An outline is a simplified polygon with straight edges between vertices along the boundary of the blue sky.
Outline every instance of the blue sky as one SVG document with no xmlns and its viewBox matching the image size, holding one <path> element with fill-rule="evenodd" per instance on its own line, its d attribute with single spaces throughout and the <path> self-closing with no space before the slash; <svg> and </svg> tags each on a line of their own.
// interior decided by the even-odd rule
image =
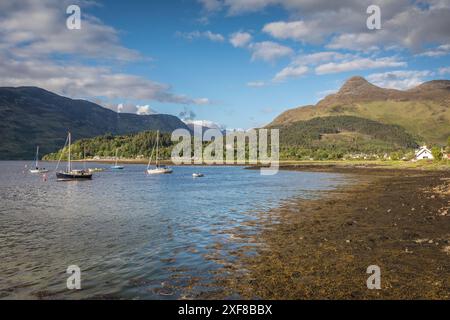
<svg viewBox="0 0 450 320">
<path fill-rule="evenodd" d="M 160 1 L 42 1 L 20 0 L 12 4 L 0 3 L 0 71 L 4 76 L 0 81 L 1 86 L 36 85 L 67 96 L 92 100 L 114 110 L 144 114 L 155 110 L 160 113 L 179 115 L 183 111 L 198 120 L 209 120 L 229 128 L 249 128 L 266 124 L 285 109 L 315 103 L 321 98 L 338 89 L 347 78 L 358 74 L 381 86 L 402 89 L 407 89 L 431 79 L 448 78 L 450 47 L 450 0 L 413 1 L 409 0 L 388 1 L 262 0 L 182 0 Z M 76 2 L 81 8 L 82 30 L 68 30 L 65 26 L 66 6 Z M 366 25 L 366 9 L 371 4 L 378 4 L 381 10 L 382 30 L 369 30 Z"/>
</svg>

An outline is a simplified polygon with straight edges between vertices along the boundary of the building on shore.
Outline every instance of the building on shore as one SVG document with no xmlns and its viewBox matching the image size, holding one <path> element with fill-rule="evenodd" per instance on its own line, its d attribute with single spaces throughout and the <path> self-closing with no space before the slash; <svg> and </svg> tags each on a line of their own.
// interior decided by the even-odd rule
<svg viewBox="0 0 450 320">
<path fill-rule="evenodd" d="M 434 158 L 430 149 L 427 148 L 427 146 L 422 146 L 420 149 L 416 150 L 414 160 L 433 160 Z"/>
</svg>

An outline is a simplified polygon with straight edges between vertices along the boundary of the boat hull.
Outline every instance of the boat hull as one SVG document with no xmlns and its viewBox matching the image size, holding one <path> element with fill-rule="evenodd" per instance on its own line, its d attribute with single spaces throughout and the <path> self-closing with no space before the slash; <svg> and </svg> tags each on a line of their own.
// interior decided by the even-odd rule
<svg viewBox="0 0 450 320">
<path fill-rule="evenodd" d="M 32 169 L 28 171 L 33 174 L 39 174 L 48 173 L 49 171 L 50 170 L 40 169 Z"/>
<path fill-rule="evenodd" d="M 122 166 L 112 166 L 111 169 L 114 170 L 122 170 L 125 168 Z"/>
<path fill-rule="evenodd" d="M 154 169 L 149 169 L 147 170 L 147 174 L 151 175 L 164 174 L 170 174 L 174 171 L 172 169 L 166 168 L 158 168 Z"/>
<path fill-rule="evenodd" d="M 91 180 L 92 178 L 92 174 L 90 173 L 71 173 L 57 172 L 56 175 L 58 181 L 75 181 L 82 180 L 80 181 L 87 180 Z"/>
</svg>

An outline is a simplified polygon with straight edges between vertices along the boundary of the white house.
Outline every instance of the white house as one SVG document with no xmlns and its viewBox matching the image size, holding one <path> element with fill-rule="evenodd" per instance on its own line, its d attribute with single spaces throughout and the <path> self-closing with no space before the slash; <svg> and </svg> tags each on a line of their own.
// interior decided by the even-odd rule
<svg viewBox="0 0 450 320">
<path fill-rule="evenodd" d="M 431 150 L 428 149 L 427 146 L 424 146 L 417 150 L 416 149 L 415 156 L 415 160 L 419 160 L 434 159 L 433 155 L 432 154 Z"/>
</svg>

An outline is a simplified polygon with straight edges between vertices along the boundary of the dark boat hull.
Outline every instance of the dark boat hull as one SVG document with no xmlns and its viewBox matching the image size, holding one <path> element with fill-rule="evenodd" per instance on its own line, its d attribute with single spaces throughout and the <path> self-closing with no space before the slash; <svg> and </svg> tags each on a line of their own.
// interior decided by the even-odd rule
<svg viewBox="0 0 450 320">
<path fill-rule="evenodd" d="M 92 178 L 92 174 L 90 173 L 76 174 L 57 172 L 59 173 L 56 173 L 57 180 L 61 181 L 65 181 L 84 180 L 91 180 Z"/>
</svg>

